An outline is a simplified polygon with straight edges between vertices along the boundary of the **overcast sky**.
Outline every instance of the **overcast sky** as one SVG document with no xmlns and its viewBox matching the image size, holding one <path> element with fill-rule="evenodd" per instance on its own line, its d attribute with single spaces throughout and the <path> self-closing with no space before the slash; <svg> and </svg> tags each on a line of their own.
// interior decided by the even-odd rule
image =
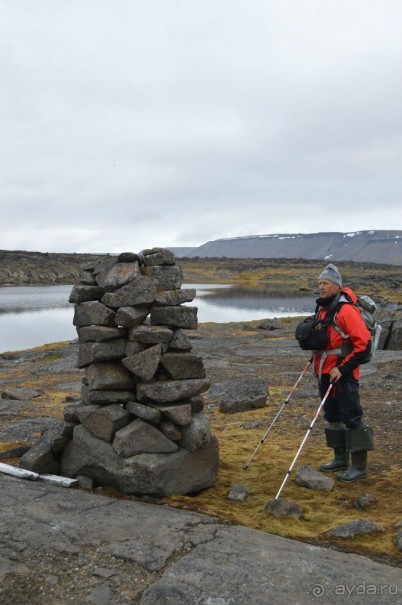
<svg viewBox="0 0 402 605">
<path fill-rule="evenodd" d="M 378 229 L 402 229 L 402 0 L 69 0 L 0 0 L 0 193 L 1 215 L 0 249 L 78 252 L 118 252 L 156 246 L 192 246 L 223 237 L 257 234 Z"/>
</svg>

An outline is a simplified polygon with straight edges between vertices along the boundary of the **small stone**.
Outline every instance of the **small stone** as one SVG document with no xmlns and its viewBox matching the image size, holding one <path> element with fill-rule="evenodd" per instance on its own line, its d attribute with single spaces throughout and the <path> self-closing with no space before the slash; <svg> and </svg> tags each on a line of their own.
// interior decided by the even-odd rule
<svg viewBox="0 0 402 605">
<path fill-rule="evenodd" d="M 277 518 L 282 517 L 293 516 L 298 519 L 302 516 L 303 508 L 292 500 L 278 498 L 269 501 L 264 508 L 267 513 L 272 515 Z"/>
<path fill-rule="evenodd" d="M 169 404 L 158 404 L 152 403 L 151 405 L 156 409 L 160 411 L 167 419 L 176 424 L 183 426 L 190 424 L 192 420 L 192 413 L 191 404 L 187 403 Z"/>
<path fill-rule="evenodd" d="M 150 318 L 151 325 L 159 325 L 168 326 L 174 328 L 181 328 L 193 330 L 197 328 L 197 318 L 198 308 L 196 307 L 182 306 L 152 306 Z"/>
<path fill-rule="evenodd" d="M 173 333 L 173 337 L 169 345 L 169 349 L 173 349 L 187 351 L 192 349 L 192 345 L 190 340 L 185 332 L 181 329 L 175 329 Z"/>
<path fill-rule="evenodd" d="M 140 255 L 132 252 L 122 252 L 117 258 L 117 262 L 127 263 L 131 263 L 138 262 L 140 265 L 143 264 L 144 260 L 143 256 Z"/>
<path fill-rule="evenodd" d="M 4 390 L 1 393 L 1 398 L 3 399 L 24 401 L 28 401 L 37 397 L 43 394 L 45 392 L 41 389 L 30 388 L 20 387 Z"/>
<path fill-rule="evenodd" d="M 157 344 L 143 351 L 123 359 L 122 364 L 139 379 L 147 381 L 152 379 L 154 376 L 158 367 L 161 358 L 162 350 L 161 345 Z"/>
<path fill-rule="evenodd" d="M 173 441 L 178 441 L 181 437 L 181 432 L 177 426 L 172 422 L 168 420 L 162 420 L 159 426 L 160 429 L 167 438 Z"/>
<path fill-rule="evenodd" d="M 106 292 L 111 292 L 124 286 L 132 280 L 140 275 L 139 265 L 135 262 L 130 263 L 116 262 L 113 266 L 102 271 L 96 276 L 96 280 L 99 286 Z"/>
<path fill-rule="evenodd" d="M 152 304 L 154 300 L 157 289 L 157 281 L 148 277 L 140 275 L 140 276 L 134 278 L 127 284 L 114 292 L 107 293 L 102 297 L 101 302 L 109 307 L 116 308 Z"/>
<path fill-rule="evenodd" d="M 117 310 L 115 318 L 115 322 L 118 326 L 127 327 L 132 327 L 136 325 L 140 325 L 145 320 L 149 313 L 149 307 L 142 305 L 135 307 L 121 307 Z"/>
<path fill-rule="evenodd" d="M 157 292 L 155 299 L 155 304 L 162 306 L 171 306 L 180 305 L 187 302 L 191 302 L 195 298 L 196 294 L 196 289 L 180 289 L 176 290 L 161 291 Z"/>
<path fill-rule="evenodd" d="M 246 500 L 248 493 L 246 487 L 240 484 L 233 484 L 231 487 L 229 492 L 227 496 L 227 499 L 233 502 L 243 502 Z"/>
<path fill-rule="evenodd" d="M 88 385 L 90 390 L 131 390 L 134 386 L 132 378 L 130 374 L 121 364 L 110 362 L 100 362 L 98 363 L 93 363 L 85 369 Z"/>
<path fill-rule="evenodd" d="M 164 250 L 159 250 L 155 252 L 151 252 L 150 254 L 144 254 L 144 263 L 146 267 L 155 266 L 171 266 L 175 264 L 175 259 L 173 253 L 166 249 L 162 249 Z"/>
<path fill-rule="evenodd" d="M 277 330 L 282 328 L 282 324 L 281 320 L 277 318 L 272 318 L 274 319 L 269 319 L 257 326 L 259 330 L 260 329 L 271 331 Z"/>
<path fill-rule="evenodd" d="M 209 421 L 201 411 L 200 413 L 194 414 L 192 418 L 191 423 L 181 428 L 181 438 L 178 442 L 179 445 L 189 451 L 196 451 L 196 450 L 207 446 L 211 439 L 211 435 Z"/>
<path fill-rule="evenodd" d="M 353 501 L 353 506 L 356 508 L 361 509 L 365 509 L 372 504 L 376 503 L 376 499 L 368 494 L 365 495 L 358 498 Z"/>
<path fill-rule="evenodd" d="M 143 402 L 147 400 L 152 400 L 161 403 L 173 402 L 192 397 L 200 394 L 208 389 L 211 383 L 206 379 L 191 379 L 187 380 L 167 380 L 163 381 L 137 384 L 137 397 L 138 401 Z"/>
<path fill-rule="evenodd" d="M 214 383 L 209 391 L 208 396 L 210 403 L 219 404 L 219 411 L 223 413 L 236 413 L 266 406 L 268 394 L 268 381 L 259 379 L 234 379 L 230 380 L 225 380 Z"/>
<path fill-rule="evenodd" d="M 306 465 L 302 465 L 297 469 L 295 477 L 295 481 L 296 485 L 310 489 L 331 492 L 335 484 L 334 480 L 320 472 L 316 471 L 310 467 Z"/>
<path fill-rule="evenodd" d="M 206 374 L 202 359 L 201 357 L 191 353 L 183 352 L 167 352 L 160 358 L 161 365 L 167 372 L 172 379 L 176 379 L 205 378 Z"/>
<path fill-rule="evenodd" d="M 114 319 L 115 315 L 113 311 L 99 301 L 90 301 L 89 302 L 85 302 L 75 305 L 75 309 L 73 321 L 73 325 L 80 327 L 93 325 L 110 326 L 114 326 Z"/>
<path fill-rule="evenodd" d="M 91 342 L 91 341 L 98 342 L 104 342 L 108 341 L 123 338 L 126 334 L 126 329 L 109 326 L 102 326 L 92 325 L 90 326 L 77 327 L 78 338 L 80 343 Z"/>
<path fill-rule="evenodd" d="M 145 275 L 157 281 L 158 286 L 156 290 L 164 290 L 162 291 L 180 289 L 182 284 L 182 272 L 180 266 L 150 266 L 142 269 L 144 274 Z"/>
<path fill-rule="evenodd" d="M 102 297 L 104 293 L 103 288 L 97 286 L 85 285 L 75 285 L 73 288 L 69 297 L 69 303 L 81 303 L 91 301 L 99 301 Z"/>
<path fill-rule="evenodd" d="M 402 530 L 398 532 L 393 540 L 399 551 L 402 551 Z"/>
<path fill-rule="evenodd" d="M 94 362 L 107 361 L 114 359 L 120 359 L 125 356 L 126 346 L 126 341 L 123 339 L 118 339 L 105 342 L 91 342 L 81 343 L 79 347 L 78 359 L 76 364 L 78 368 L 82 368 Z"/>
<path fill-rule="evenodd" d="M 158 423 L 162 420 L 162 413 L 158 409 L 137 402 L 129 401 L 126 405 L 126 409 L 129 413 L 133 415 L 149 422 Z"/>
<path fill-rule="evenodd" d="M 165 437 L 158 429 L 139 418 L 138 418 L 116 433 L 113 443 L 113 447 L 117 454 L 125 458 L 145 453 L 169 453 L 174 452 L 178 449 L 177 445 Z"/>
<path fill-rule="evenodd" d="M 348 538 L 352 538 L 358 535 L 371 534 L 385 531 L 385 528 L 381 525 L 375 523 L 367 519 L 360 519 L 355 521 L 341 525 L 327 532 L 328 535 L 335 537 Z"/>
<path fill-rule="evenodd" d="M 79 475 L 75 478 L 79 481 L 78 482 L 79 487 L 87 489 L 92 489 L 94 486 L 94 480 L 91 478 L 83 475 Z"/>
<path fill-rule="evenodd" d="M 265 424 L 263 420 L 257 420 L 253 421 L 247 422 L 242 425 L 241 424 L 241 428 L 248 430 L 260 429 Z"/>
<path fill-rule="evenodd" d="M 139 342 L 145 344 L 170 343 L 173 337 L 173 332 L 170 328 L 161 326 L 154 326 L 140 325 L 129 329 L 128 337 L 129 341 Z"/>
<path fill-rule="evenodd" d="M 129 413 L 117 403 L 105 406 L 90 405 L 80 407 L 77 414 L 84 427 L 91 432 L 94 436 L 107 442 L 111 442 L 116 432 L 128 424 Z"/>
</svg>

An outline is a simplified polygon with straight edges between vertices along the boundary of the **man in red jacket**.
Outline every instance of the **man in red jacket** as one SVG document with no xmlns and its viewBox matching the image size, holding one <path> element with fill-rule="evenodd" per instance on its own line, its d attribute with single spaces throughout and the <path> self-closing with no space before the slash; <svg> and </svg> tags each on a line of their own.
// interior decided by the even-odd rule
<svg viewBox="0 0 402 605">
<path fill-rule="evenodd" d="M 324 416 L 328 423 L 325 430 L 327 445 L 334 449 L 334 458 L 332 462 L 320 465 L 320 470 L 328 472 L 344 470 L 336 476 L 341 481 L 352 482 L 367 476 L 367 451 L 373 449 L 372 430 L 362 422 L 363 411 L 359 398 L 359 364 L 365 362 L 371 345 L 371 336 L 356 306 L 356 296 L 350 288 L 343 288 L 341 275 L 335 265 L 329 263 L 319 277 L 319 297 L 316 302 L 319 307 L 318 318 L 322 319 L 336 307 L 336 315 L 327 328 L 327 345 L 324 351 L 314 351 L 314 364 L 315 372 L 318 377 L 320 395 L 323 399 L 331 381 L 334 385 L 324 405 Z"/>
</svg>

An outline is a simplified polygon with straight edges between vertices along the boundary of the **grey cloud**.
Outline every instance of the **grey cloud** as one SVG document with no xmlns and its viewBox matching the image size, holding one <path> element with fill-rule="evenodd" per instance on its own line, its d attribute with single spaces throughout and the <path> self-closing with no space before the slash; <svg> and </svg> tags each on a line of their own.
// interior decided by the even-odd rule
<svg viewBox="0 0 402 605">
<path fill-rule="evenodd" d="M 34 11 L 29 0 L 2 2 L 0 70 L 4 91 L 0 105 L 2 124 L 2 171 L 0 187 L 3 232 L 0 238 L 0 248 L 22 247 L 45 250 L 102 250 L 139 249 L 153 245 L 196 245 L 210 239 L 256 233 L 402 228 L 401 201 L 402 126 L 401 121 L 402 81 L 398 74 L 402 56 L 400 29 L 402 6 L 397 0 L 328 3 L 317 0 L 249 3 L 182 0 L 143 2 L 94 0 L 78 1 L 36 0 Z"/>
</svg>

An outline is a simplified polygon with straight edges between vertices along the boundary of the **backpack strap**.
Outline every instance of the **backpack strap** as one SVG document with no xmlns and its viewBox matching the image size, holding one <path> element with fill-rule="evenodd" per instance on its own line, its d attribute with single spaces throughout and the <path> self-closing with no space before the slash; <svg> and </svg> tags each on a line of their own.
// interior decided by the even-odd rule
<svg viewBox="0 0 402 605">
<path fill-rule="evenodd" d="M 346 343 L 340 346 L 342 347 L 336 349 L 319 351 L 314 352 L 321 357 L 319 365 L 318 377 L 321 382 L 322 370 L 323 366 L 326 358 L 330 355 L 336 355 L 339 357 L 346 357 L 350 353 L 351 353 L 353 349 L 353 345 L 350 343 Z"/>
<path fill-rule="evenodd" d="M 334 329 L 340 334 L 343 339 L 349 339 L 349 335 L 344 333 L 336 322 L 336 318 L 337 312 L 336 312 L 333 317 L 332 320 Z"/>
</svg>

